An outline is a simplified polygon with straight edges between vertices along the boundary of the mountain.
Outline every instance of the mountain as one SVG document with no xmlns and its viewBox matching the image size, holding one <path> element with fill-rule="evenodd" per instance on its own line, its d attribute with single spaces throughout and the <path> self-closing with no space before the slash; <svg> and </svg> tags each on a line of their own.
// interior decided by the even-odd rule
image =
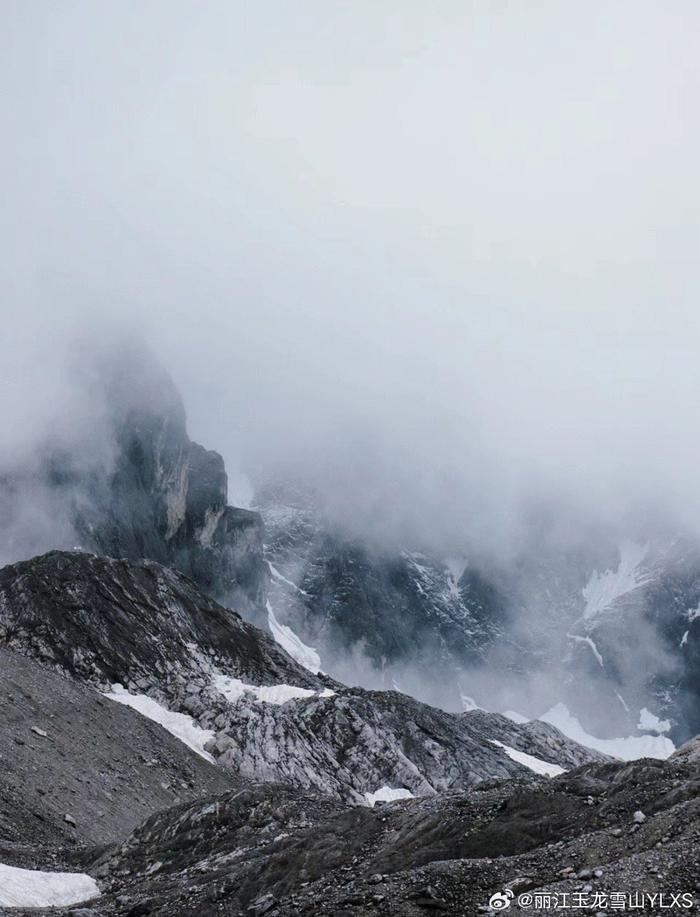
<svg viewBox="0 0 700 917">
<path fill-rule="evenodd" d="M 497 588 L 459 558 L 442 559 L 415 550 L 389 551 L 357 538 L 351 539 L 337 527 L 327 524 L 310 495 L 287 484 L 268 486 L 256 495 L 255 505 L 265 524 L 265 557 L 270 569 L 269 600 L 276 621 L 290 627 L 304 643 L 314 646 L 324 665 L 341 677 L 361 677 L 366 684 L 383 688 L 397 688 L 450 709 L 463 710 L 462 695 L 468 693 L 466 671 L 482 662 L 495 642 L 502 638 L 508 624 L 506 602 Z"/>
<path fill-rule="evenodd" d="M 667 761 L 616 762 L 574 743 L 545 722 L 519 723 L 483 710 L 449 714 L 400 694 L 351 688 L 297 664 L 271 637 L 200 591 L 192 580 L 153 561 L 130 562 L 83 553 L 56 551 L 0 569 L 0 749 L 5 763 L 0 775 L 0 905 L 56 905 L 74 917 L 137 917 L 141 915 L 289 917 L 301 914 L 412 917 L 432 911 L 457 916 L 486 909 L 493 895 L 662 893 L 694 896 L 695 868 L 691 862 L 700 837 L 700 758 L 697 740 Z"/>
<path fill-rule="evenodd" d="M 205 595 L 184 575 L 149 560 L 137 564 L 81 553 L 53 552 L 0 570 L 0 645 L 43 662 L 122 703 L 129 703 L 166 724 L 170 712 L 187 718 L 201 741 L 201 751 L 242 780 L 279 781 L 322 791 L 345 801 L 365 804 L 367 796 L 389 786 L 417 796 L 468 786 L 495 775 L 506 776 L 528 770 L 521 755 L 531 755 L 554 771 L 604 757 L 563 737 L 555 728 L 541 723 L 518 725 L 503 717 L 479 711 L 455 716 L 395 692 L 374 692 L 348 687 L 298 665 L 271 637 Z"/>
<path fill-rule="evenodd" d="M 469 709 L 477 705 L 539 717 L 562 703 L 596 736 L 622 736 L 662 730 L 681 743 L 700 730 L 700 643 L 700 541 L 669 535 L 646 540 L 614 539 L 608 531 L 575 539 L 534 523 L 530 540 L 506 560 L 440 556 L 411 545 L 387 550 L 343 531 L 325 517 L 321 506 L 301 488 L 288 485 L 266 486 L 254 502 L 265 523 L 265 555 L 270 571 L 269 599 L 272 627 L 288 626 L 303 644 L 313 648 L 323 666 L 342 677 L 354 671 L 366 685 L 397 688 L 447 709 Z"/>
<path fill-rule="evenodd" d="M 322 502 L 297 485 L 272 483 L 258 490 L 253 510 L 228 506 L 224 459 L 189 439 L 182 400 L 171 379 L 146 350 L 129 345 L 91 349 L 81 361 L 78 385 L 82 399 L 91 398 L 89 421 L 43 437 L 31 459 L 0 469 L 0 556 L 12 561 L 54 548 L 83 550 L 126 560 L 150 559 L 184 573 L 211 597 L 267 630 L 305 667 L 369 689 L 395 689 L 452 712 L 480 707 L 566 722 L 552 711 L 566 709 L 586 733 L 606 738 L 660 732 L 680 743 L 700 730 L 700 542 L 674 533 L 620 540 L 607 531 L 578 531 L 576 518 L 563 524 L 555 514 L 534 510 L 526 538 L 516 551 L 498 558 L 481 553 L 434 550 L 427 531 L 423 540 L 383 546 L 327 518 Z"/>
<path fill-rule="evenodd" d="M 0 576 L 0 909 L 53 906 L 71 917 L 141 917 L 147 915 L 263 917 L 468 914 L 496 909 L 519 894 L 563 895 L 608 896 L 646 893 L 696 903 L 700 762 L 697 738 L 666 760 L 613 761 L 621 743 L 596 740 L 581 727 L 637 731 L 632 757 L 673 750 L 664 735 L 689 733 L 697 721 L 700 551 L 692 539 L 574 541 L 534 527 L 530 544 L 506 560 L 440 555 L 425 545 L 382 546 L 332 525 L 309 495 L 277 485 L 259 493 L 255 512 L 228 507 L 223 459 L 188 439 L 180 397 L 167 376 L 142 354 L 101 365 L 93 384 L 100 406 L 94 432 L 104 447 L 92 452 L 88 440 L 45 444 L 32 464 L 4 471 L 0 483 L 4 553 L 26 555 L 38 544 L 58 548 L 6 564 Z M 557 730 L 556 722 L 583 738 L 582 745 Z M 545 721 L 518 716 L 542 711 Z"/>
<path fill-rule="evenodd" d="M 262 557 L 262 522 L 257 513 L 227 505 L 227 477 L 222 456 L 190 440 L 187 433 L 184 406 L 172 379 L 147 350 L 131 343 L 88 354 L 81 366 L 78 384 L 81 398 L 94 401 L 88 429 L 80 435 L 45 436 L 30 461 L 0 470 L 0 528 L 10 560 L 55 548 L 74 548 L 130 559 L 149 558 L 179 569 L 210 593 L 252 615 L 264 607 L 267 573 Z"/>
</svg>

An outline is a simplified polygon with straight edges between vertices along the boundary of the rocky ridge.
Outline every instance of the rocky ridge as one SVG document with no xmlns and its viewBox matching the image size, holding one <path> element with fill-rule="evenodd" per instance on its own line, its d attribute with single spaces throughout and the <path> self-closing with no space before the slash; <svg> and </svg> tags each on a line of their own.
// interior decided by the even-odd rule
<svg viewBox="0 0 700 917">
<path fill-rule="evenodd" d="M 46 661 L 72 676 L 107 693 L 116 682 L 137 696 L 149 695 L 166 708 L 192 717 L 198 727 L 212 734 L 205 750 L 240 779 L 281 781 L 318 790 L 355 803 L 384 786 L 399 787 L 418 795 L 468 787 L 484 778 L 522 774 L 527 768 L 503 745 L 561 768 L 604 757 L 565 738 L 553 727 L 540 723 L 519 725 L 497 715 L 478 711 L 456 715 L 425 705 L 397 692 L 373 692 L 348 687 L 305 669 L 288 656 L 272 638 L 198 591 L 192 582 L 180 574 L 149 561 L 136 564 L 79 553 L 54 552 L 0 570 L 0 642 L 18 652 Z"/>
</svg>

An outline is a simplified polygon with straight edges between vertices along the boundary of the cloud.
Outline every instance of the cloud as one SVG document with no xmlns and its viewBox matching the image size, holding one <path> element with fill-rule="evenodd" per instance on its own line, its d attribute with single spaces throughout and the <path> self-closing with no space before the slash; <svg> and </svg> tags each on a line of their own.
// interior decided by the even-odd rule
<svg viewBox="0 0 700 917">
<path fill-rule="evenodd" d="M 692 3 L 623 2 L 596 11 L 582 3 L 334 4 L 154 2 L 7 6 L 0 52 L 3 143 L 0 162 L 7 187 L 0 223 L 4 453 L 19 454 L 48 426 L 73 426 L 76 397 L 61 356 L 86 323 L 107 339 L 116 325 L 134 327 L 150 341 L 184 393 L 192 434 L 256 480 L 280 468 L 310 477 L 345 524 L 382 536 L 503 544 L 519 538 L 532 501 L 551 503 L 616 523 L 636 513 L 672 513 L 690 524 L 700 508 L 695 411 L 700 384 L 698 291 L 698 8 Z"/>
</svg>

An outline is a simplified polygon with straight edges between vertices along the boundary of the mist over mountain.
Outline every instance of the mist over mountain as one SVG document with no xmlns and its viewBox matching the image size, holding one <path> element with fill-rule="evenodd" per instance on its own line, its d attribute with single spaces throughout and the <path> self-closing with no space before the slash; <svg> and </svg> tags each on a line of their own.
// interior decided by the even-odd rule
<svg viewBox="0 0 700 917">
<path fill-rule="evenodd" d="M 232 479 L 243 473 L 255 483 L 283 473 L 317 489 L 334 520 L 366 537 L 502 555 L 518 551 L 541 507 L 560 520 L 559 535 L 577 540 L 582 526 L 653 527 L 659 518 L 695 528 L 700 504 L 694 411 L 698 388 L 697 129 L 698 52 L 694 4 L 623 3 L 593 14 L 584 3 L 565 11 L 553 2 L 524 10 L 447 4 L 428 10 L 402 4 L 375 11 L 310 4 L 300 13 L 274 2 L 247 13 L 215 1 L 195 15 L 185 2 L 111 5 L 107 16 L 78 1 L 62 9 L 9 6 L 4 15 L 0 119 L 8 142 L 0 153 L 8 185 L 0 219 L 4 452 L 20 451 L 48 426 L 59 437 L 93 424 L 89 390 L 76 399 L 61 363 L 69 340 L 86 332 L 108 341 L 123 324 L 145 336 L 182 391 L 193 437 L 221 451 Z"/>
<path fill-rule="evenodd" d="M 298 917 L 413 917 L 539 908 L 537 895 L 588 895 L 591 914 L 617 908 L 620 894 L 653 897 L 648 909 L 700 905 L 696 858 L 700 837 L 700 428 L 696 421 L 700 389 L 700 7 L 689 0 L 615 2 L 365 2 L 193 0 L 18 2 L 0 3 L 0 175 L 0 862 L 0 908 L 113 917 Z"/>
<path fill-rule="evenodd" d="M 248 12 L 217 1 L 194 13 L 186 2 L 110 6 L 108 16 L 79 1 L 64 8 L 7 9 L 0 69 L 8 91 L 0 103 L 0 122 L 9 138 L 0 154 L 8 185 L 0 225 L 2 247 L 0 372 L 3 563 L 54 548 L 81 548 L 175 564 L 218 598 L 236 599 L 253 619 L 265 625 L 270 563 L 293 587 L 272 576 L 279 620 L 345 676 L 376 687 L 396 684 L 450 708 L 464 696 L 501 707 L 511 702 L 502 671 L 517 674 L 515 693 L 534 716 L 560 691 L 577 696 L 578 675 L 568 687 L 560 661 L 581 656 L 586 680 L 609 679 L 632 712 L 616 711 L 631 726 L 651 687 L 638 683 L 651 658 L 659 683 L 651 690 L 661 716 L 686 681 L 696 595 L 691 562 L 700 529 L 699 433 L 693 421 L 699 387 L 697 152 L 698 50 L 692 3 L 662 10 L 650 3 L 620 4 L 603 12 L 545 3 L 535 9 L 389 6 L 384 14 L 312 4 L 299 14 L 276 2 Z M 631 592 L 647 617 L 637 622 L 638 650 L 623 664 L 628 628 L 615 633 L 601 597 L 607 651 L 592 636 L 591 598 L 600 577 L 614 606 Z M 250 507 L 268 517 L 267 534 L 251 522 L 246 550 L 236 539 Z M 448 686 L 428 684 L 437 660 L 449 667 Z M 290 492 L 308 495 L 278 526 Z M 594 691 L 588 712 L 592 728 L 605 705 Z M 639 563 L 625 574 L 625 544 Z"/>
</svg>

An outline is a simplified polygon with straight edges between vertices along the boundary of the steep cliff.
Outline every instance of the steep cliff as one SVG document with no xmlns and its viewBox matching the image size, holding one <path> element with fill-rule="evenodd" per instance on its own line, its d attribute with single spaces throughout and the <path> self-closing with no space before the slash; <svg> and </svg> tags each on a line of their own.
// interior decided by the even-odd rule
<svg viewBox="0 0 700 917">
<path fill-rule="evenodd" d="M 0 476 L 4 560 L 14 560 L 53 548 L 79 548 L 114 557 L 153 559 L 181 570 L 210 594 L 254 617 L 264 606 L 267 569 L 262 556 L 262 523 L 259 514 L 227 505 L 227 477 L 222 456 L 189 440 L 182 400 L 171 378 L 146 349 L 131 344 L 101 349 L 89 355 L 75 372 L 77 398 L 90 399 L 92 427 L 78 436 L 62 429 L 59 436 L 46 436 L 29 466 L 7 468 Z"/>
</svg>

